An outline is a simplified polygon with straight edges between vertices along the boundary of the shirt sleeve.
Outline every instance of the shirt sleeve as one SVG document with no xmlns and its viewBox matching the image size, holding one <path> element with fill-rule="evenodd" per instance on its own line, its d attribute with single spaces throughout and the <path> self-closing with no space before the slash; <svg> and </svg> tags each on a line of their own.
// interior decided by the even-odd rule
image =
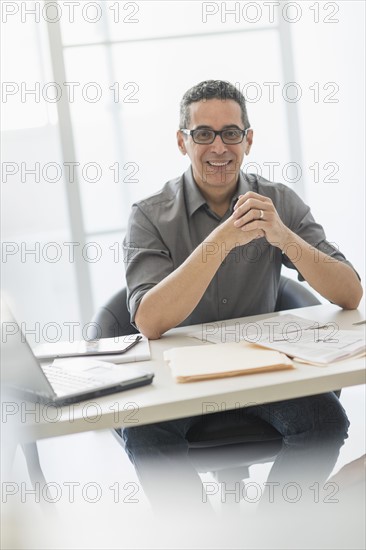
<svg viewBox="0 0 366 550">
<path fill-rule="evenodd" d="M 168 248 L 163 241 L 157 228 L 145 214 L 138 205 L 133 205 L 128 224 L 126 235 L 123 243 L 124 259 L 127 287 L 127 305 L 130 312 L 131 319 L 131 323 L 134 324 L 135 316 L 140 303 L 145 293 L 162 280 L 173 271 L 173 262 Z"/>
<path fill-rule="evenodd" d="M 320 261 L 316 250 L 321 251 L 329 257 L 329 262 L 340 261 L 350 266 L 360 280 L 358 273 L 340 250 L 336 243 L 329 242 L 326 237 L 323 227 L 316 222 L 309 208 L 296 193 L 286 186 L 281 186 L 282 196 L 282 200 L 281 209 L 283 213 L 281 217 L 289 228 L 316 249 L 314 252 L 314 261 Z M 292 269 L 296 269 L 296 262 L 291 262 L 287 256 L 283 253 L 282 258 L 282 263 Z M 305 281 L 302 275 L 298 271 L 298 281 Z"/>
</svg>

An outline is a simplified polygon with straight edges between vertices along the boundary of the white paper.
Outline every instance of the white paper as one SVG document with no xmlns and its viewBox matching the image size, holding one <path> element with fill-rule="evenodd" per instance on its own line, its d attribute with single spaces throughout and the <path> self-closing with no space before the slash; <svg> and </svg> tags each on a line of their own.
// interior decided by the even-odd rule
<svg viewBox="0 0 366 550">
<path fill-rule="evenodd" d="M 202 330 L 190 334 L 190 336 L 213 343 L 223 343 L 245 341 L 279 351 L 291 357 L 315 364 L 326 364 L 365 352 L 366 344 L 365 336 L 363 330 L 340 330 L 335 322 L 321 325 L 317 322 L 289 314 L 284 315 L 271 317 L 260 321 L 245 323 L 237 323 L 228 325 L 224 322 L 214 323 L 203 326 Z"/>
<path fill-rule="evenodd" d="M 228 324 L 225 320 L 213 323 L 208 323 L 202 326 L 202 329 L 189 334 L 189 336 L 205 341 L 213 343 L 219 343 L 238 342 L 244 340 L 257 344 L 262 337 L 273 337 L 285 334 L 297 333 L 312 327 L 319 328 L 320 324 L 315 321 L 306 319 L 290 314 L 280 315 L 253 322 Z"/>
</svg>

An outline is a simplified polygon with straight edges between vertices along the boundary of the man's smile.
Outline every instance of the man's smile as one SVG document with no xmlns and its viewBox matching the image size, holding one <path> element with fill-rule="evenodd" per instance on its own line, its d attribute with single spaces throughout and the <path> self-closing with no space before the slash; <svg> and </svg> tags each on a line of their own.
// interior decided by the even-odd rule
<svg viewBox="0 0 366 550">
<path fill-rule="evenodd" d="M 217 167 L 224 167 L 228 165 L 231 161 L 232 160 L 229 160 L 225 161 L 220 161 L 222 162 L 214 161 L 207 161 L 207 162 L 210 166 Z"/>
</svg>

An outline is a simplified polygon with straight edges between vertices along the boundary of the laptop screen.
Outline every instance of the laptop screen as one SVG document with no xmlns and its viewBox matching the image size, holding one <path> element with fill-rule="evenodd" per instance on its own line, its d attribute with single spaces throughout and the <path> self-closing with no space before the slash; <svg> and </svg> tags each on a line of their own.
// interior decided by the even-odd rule
<svg viewBox="0 0 366 550">
<path fill-rule="evenodd" d="M 1 303 L 1 382 L 7 387 L 43 395 L 52 398 L 56 395 L 42 370 L 18 324 L 4 300 L 2 298 Z"/>
</svg>

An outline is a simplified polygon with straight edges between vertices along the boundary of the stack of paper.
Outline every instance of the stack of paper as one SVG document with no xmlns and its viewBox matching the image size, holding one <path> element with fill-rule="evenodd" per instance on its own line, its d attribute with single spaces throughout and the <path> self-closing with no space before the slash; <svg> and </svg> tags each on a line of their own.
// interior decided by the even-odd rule
<svg viewBox="0 0 366 550">
<path fill-rule="evenodd" d="M 192 381 L 233 376 L 294 368 L 291 360 L 280 352 L 261 349 L 254 345 L 243 342 L 235 343 L 174 348 L 164 352 L 164 359 L 169 363 L 173 377 L 179 382 L 188 382 Z"/>
<path fill-rule="evenodd" d="M 360 331 L 352 330 L 335 330 L 333 326 L 329 328 L 303 331 L 301 334 L 284 337 L 278 337 L 274 339 L 266 338 L 261 339 L 257 344 L 268 349 L 277 350 L 288 355 L 297 361 L 312 364 L 318 366 L 325 366 L 332 363 L 348 359 L 361 357 L 365 355 L 366 347 L 365 337 Z"/>
<path fill-rule="evenodd" d="M 290 314 L 283 314 L 255 322 L 234 323 L 235 325 L 226 325 L 226 321 L 204 325 L 201 330 L 190 334 L 190 336 L 213 343 L 235 342 L 246 341 L 262 347 L 283 353 L 297 361 L 319 366 L 325 366 L 334 362 L 365 355 L 366 349 L 366 340 L 364 331 L 360 328 L 348 330 L 341 330 L 335 322 L 322 324 Z"/>
</svg>

